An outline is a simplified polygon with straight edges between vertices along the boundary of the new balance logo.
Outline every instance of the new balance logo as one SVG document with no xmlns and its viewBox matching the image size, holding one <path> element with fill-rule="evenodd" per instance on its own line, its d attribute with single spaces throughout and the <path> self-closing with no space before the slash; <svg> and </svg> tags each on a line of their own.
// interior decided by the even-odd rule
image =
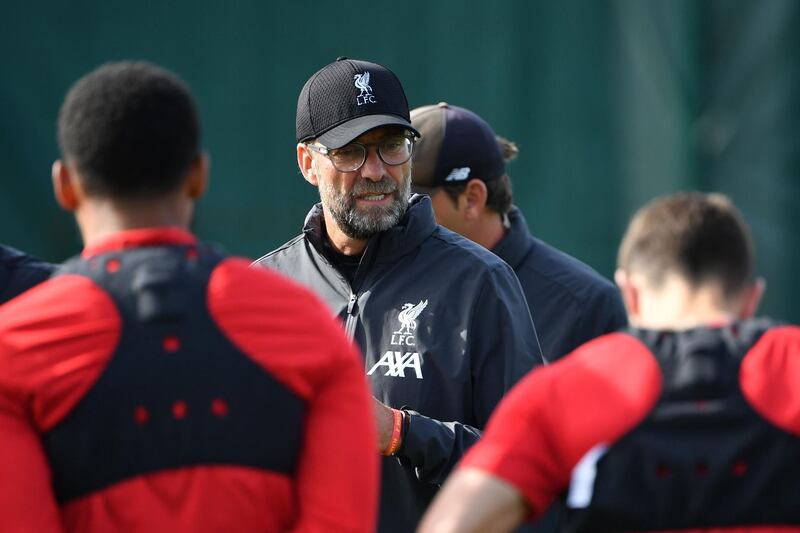
<svg viewBox="0 0 800 533">
<path fill-rule="evenodd" d="M 384 376 L 405 377 L 405 370 L 410 368 L 414 370 L 417 379 L 423 379 L 421 368 L 421 360 L 419 352 L 407 352 L 387 351 L 379 361 L 372 366 L 366 375 L 371 375 L 380 367 L 387 367 Z"/>
<path fill-rule="evenodd" d="M 469 176 L 470 172 L 470 167 L 464 167 L 462 168 L 454 168 L 447 176 L 444 181 L 448 182 L 455 181 L 462 181 L 466 180 Z"/>
</svg>

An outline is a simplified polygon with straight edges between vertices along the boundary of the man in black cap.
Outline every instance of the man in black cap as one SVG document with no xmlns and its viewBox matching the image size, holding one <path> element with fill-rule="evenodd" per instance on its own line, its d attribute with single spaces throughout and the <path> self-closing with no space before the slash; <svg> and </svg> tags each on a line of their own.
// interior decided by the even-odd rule
<svg viewBox="0 0 800 533">
<path fill-rule="evenodd" d="M 4 303 L 48 278 L 54 270 L 55 266 L 8 246 L 0 244 L 0 304 Z"/>
<path fill-rule="evenodd" d="M 548 361 L 556 360 L 591 339 L 626 326 L 627 320 L 619 292 L 613 284 L 585 264 L 532 236 L 521 212 L 513 204 L 511 184 L 505 168 L 505 161 L 517 157 L 517 148 L 513 143 L 497 137 L 489 124 L 472 111 L 445 103 L 417 108 L 411 111 L 412 126 L 423 135 L 414 150 L 412 185 L 415 192 L 429 194 L 438 223 L 491 250 L 513 268 L 521 283 L 530 309 L 538 327 L 543 352 Z"/>
<path fill-rule="evenodd" d="M 348 334 L 364 351 L 366 372 L 374 389 L 379 451 L 384 455 L 379 531 L 412 531 L 436 491 L 468 446 L 475 442 L 492 409 L 510 386 L 527 370 L 541 360 L 536 334 L 519 283 L 510 267 L 488 251 L 436 224 L 428 197 L 410 197 L 411 158 L 418 132 L 411 124 L 406 97 L 398 79 L 389 69 L 371 62 L 341 58 L 316 72 L 304 85 L 298 101 L 296 130 L 298 164 L 306 181 L 319 188 L 321 203 L 311 208 L 301 235 L 258 260 L 257 264 L 275 268 L 316 290 L 343 321 Z"/>
</svg>

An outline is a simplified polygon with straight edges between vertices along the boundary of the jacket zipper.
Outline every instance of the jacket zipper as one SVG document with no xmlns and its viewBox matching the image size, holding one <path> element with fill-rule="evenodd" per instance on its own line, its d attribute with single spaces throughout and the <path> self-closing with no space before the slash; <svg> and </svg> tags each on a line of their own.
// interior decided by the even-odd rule
<svg viewBox="0 0 800 533">
<path fill-rule="evenodd" d="M 366 245 L 353 278 L 353 283 L 348 283 L 350 290 L 350 294 L 346 311 L 347 315 L 345 323 L 345 331 L 348 338 L 354 340 L 356 326 L 358 319 L 358 295 L 353 286 L 359 281 L 358 286 L 364 285 L 364 280 L 359 280 L 359 274 L 361 273 L 362 265 L 364 261 L 374 244 L 371 244 L 375 238 L 371 238 Z"/>
<path fill-rule="evenodd" d="M 341 280 L 345 282 L 349 289 L 349 295 L 348 304 L 346 309 L 347 315 L 345 322 L 345 332 L 350 341 L 354 340 L 355 334 L 355 330 L 358 318 L 358 310 L 357 306 L 358 298 L 357 292 L 353 290 L 353 284 L 349 283 L 347 279 L 339 272 L 337 267 L 330 261 L 320 249 L 314 246 L 317 250 L 318 256 L 330 267 L 336 272 Z M 354 276 L 354 281 L 358 279 L 358 275 L 361 269 L 362 263 L 370 247 L 370 243 L 368 242 L 365 249 Z"/>
<path fill-rule="evenodd" d="M 345 331 L 347 336 L 350 340 L 354 340 L 355 328 L 357 321 L 357 305 L 358 296 L 351 290 L 347 310 L 347 316 L 345 324 Z"/>
</svg>

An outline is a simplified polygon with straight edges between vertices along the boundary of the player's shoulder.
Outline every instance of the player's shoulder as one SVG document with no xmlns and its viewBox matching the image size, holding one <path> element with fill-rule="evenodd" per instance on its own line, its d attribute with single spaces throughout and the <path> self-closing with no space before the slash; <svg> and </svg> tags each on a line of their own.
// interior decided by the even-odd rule
<svg viewBox="0 0 800 533">
<path fill-rule="evenodd" d="M 44 326 L 50 323 L 53 318 L 60 317 L 95 315 L 106 312 L 109 305 L 113 307 L 113 302 L 104 290 L 88 277 L 74 274 L 66 274 L 53 277 L 28 290 L 0 307 L 0 327 L 5 332 L 18 327 L 30 327 L 37 324 Z"/>
<path fill-rule="evenodd" d="M 320 299 L 309 290 L 270 268 L 253 267 L 247 259 L 232 257 L 224 260 L 213 271 L 209 280 L 207 302 L 209 313 L 220 330 L 245 354 L 304 397 L 309 397 L 318 385 L 325 382 L 343 364 L 349 367 L 361 365 L 343 330 Z"/>
<path fill-rule="evenodd" d="M 47 280 L 0 307 L 0 366 L 6 375 L 12 377 L 37 375 L 52 378 L 58 375 L 53 373 L 51 369 L 82 356 L 81 368 L 88 366 L 89 362 L 101 359 L 110 353 L 118 341 L 121 331 L 121 316 L 111 296 L 89 278 L 74 274 L 63 274 Z"/>
<path fill-rule="evenodd" d="M 306 291 L 303 286 L 270 267 L 244 257 L 230 256 L 222 260 L 215 268 L 211 275 L 225 282 L 225 287 L 234 290 L 242 290 L 250 286 L 254 288 L 265 287 L 280 291 Z"/>
<path fill-rule="evenodd" d="M 548 402 L 554 402 L 560 405 L 571 405 L 577 396 L 584 399 L 588 396 L 604 397 L 610 389 L 616 391 L 623 396 L 634 399 L 651 398 L 653 391 L 660 391 L 662 378 L 659 364 L 647 346 L 634 336 L 624 332 L 614 332 L 596 338 L 582 345 L 568 355 L 549 365 L 535 369 L 526 376 L 515 389 L 522 389 L 517 394 L 530 398 L 537 394 L 544 394 Z"/>
<path fill-rule="evenodd" d="M 788 348 L 800 349 L 800 326 L 792 324 L 772 323 L 769 321 L 764 323 L 770 325 L 760 338 L 758 342 L 769 343 L 774 343 L 784 345 Z"/>
<path fill-rule="evenodd" d="M 785 372 L 787 368 L 798 366 L 800 359 L 800 326 L 789 324 L 777 323 L 768 319 L 752 319 L 740 323 L 738 332 L 740 337 L 745 337 L 742 343 L 749 345 L 743 358 L 740 378 L 753 374 L 761 377 L 770 376 L 774 379 L 782 379 L 781 374 Z M 787 375 L 794 376 L 793 372 Z"/>
<path fill-rule="evenodd" d="M 620 331 L 603 335 L 589 341 L 577 348 L 566 357 L 551 365 L 566 382 L 587 380 L 594 382 L 601 381 L 616 387 L 633 388 L 645 383 L 655 383 L 661 381 L 661 371 L 657 360 L 646 344 L 636 337 L 625 331 Z"/>
<path fill-rule="evenodd" d="M 302 329 L 300 325 L 317 323 L 317 327 L 323 327 L 321 323 L 334 322 L 331 313 L 319 297 L 308 288 L 270 267 L 255 266 L 247 259 L 239 257 L 228 257 L 218 264 L 212 273 L 209 280 L 207 298 L 209 306 L 218 318 L 225 315 L 257 314 L 266 317 L 302 317 L 302 320 L 293 320 L 292 330 Z"/>
<path fill-rule="evenodd" d="M 527 385 L 530 393 L 535 387 L 541 389 L 543 409 L 551 409 L 561 417 L 568 417 L 572 420 L 564 435 L 569 434 L 570 449 L 587 451 L 594 443 L 591 436 L 602 435 L 613 440 L 646 415 L 660 396 L 664 381 L 659 363 L 645 344 L 630 334 L 623 332 L 615 332 L 593 339 L 551 365 L 535 370 L 532 374 L 540 373 L 539 382 L 531 380 Z M 577 453 L 572 459 L 579 457 L 582 453 Z"/>
<path fill-rule="evenodd" d="M 800 436 L 800 389 L 796 377 L 800 371 L 800 327 L 793 325 L 777 325 L 767 328 L 743 357 L 739 374 L 739 381 L 743 394 L 751 406 L 764 417 L 780 428 Z"/>
</svg>

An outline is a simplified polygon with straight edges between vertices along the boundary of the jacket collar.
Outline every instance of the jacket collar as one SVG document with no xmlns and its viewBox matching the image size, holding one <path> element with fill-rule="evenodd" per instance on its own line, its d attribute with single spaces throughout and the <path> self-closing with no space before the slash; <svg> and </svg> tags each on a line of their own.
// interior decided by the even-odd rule
<svg viewBox="0 0 800 533">
<path fill-rule="evenodd" d="M 411 197 L 407 211 L 395 226 L 370 238 L 366 248 L 376 250 L 375 262 L 384 263 L 393 261 L 418 247 L 424 240 L 430 236 L 437 227 L 430 198 L 426 196 L 416 194 Z M 305 220 L 303 231 L 306 237 L 318 251 L 322 253 L 322 239 L 327 238 L 325 234 L 325 224 L 321 202 L 312 207 Z"/>
<path fill-rule="evenodd" d="M 510 222 L 510 229 L 497 245 L 491 251 L 498 256 L 515 270 L 519 267 L 535 245 L 535 241 L 531 236 L 526 221 L 524 217 L 517 207 L 513 207 L 508 215 Z"/>
</svg>

